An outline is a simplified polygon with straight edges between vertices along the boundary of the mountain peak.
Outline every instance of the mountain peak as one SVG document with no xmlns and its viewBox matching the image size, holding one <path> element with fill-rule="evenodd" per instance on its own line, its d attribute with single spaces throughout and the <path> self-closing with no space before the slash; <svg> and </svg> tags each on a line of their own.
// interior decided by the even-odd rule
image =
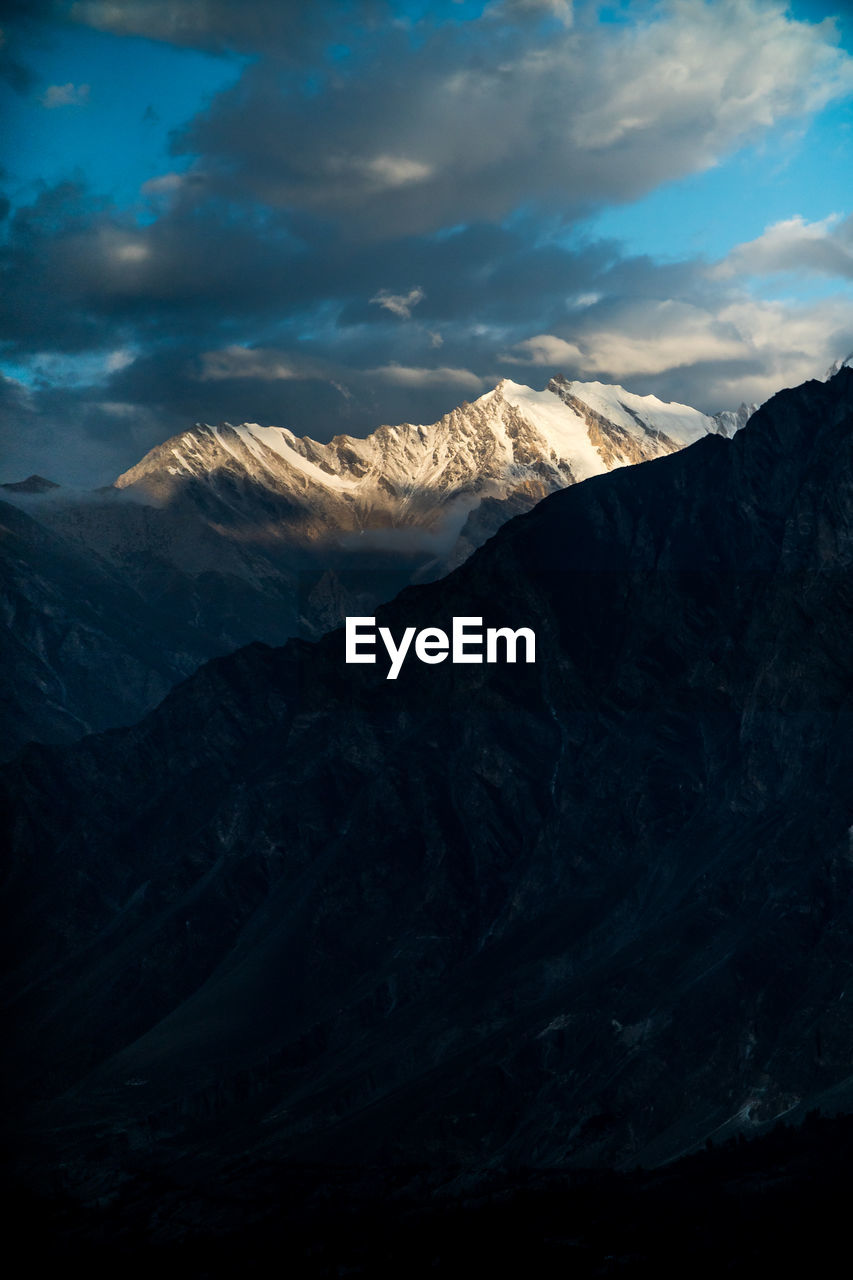
<svg viewBox="0 0 853 1280">
<path fill-rule="evenodd" d="M 225 1168 L 269 1168 L 270 1153 L 297 1166 L 381 1161 L 473 1168 L 660 1164 L 678 1152 L 832 1102 L 849 1108 L 853 1025 L 843 997 L 853 959 L 849 825 L 853 799 L 849 705 L 853 600 L 845 589 L 853 548 L 845 496 L 852 482 L 853 371 L 776 395 L 736 440 L 707 439 L 679 456 L 558 493 L 503 530 L 451 579 L 399 596 L 379 612 L 392 635 L 466 615 L 533 629 L 542 642 L 532 665 L 410 665 L 392 686 L 380 666 L 346 667 L 341 633 L 275 650 L 256 645 L 203 667 L 139 725 L 61 752 L 29 752 L 3 778 L 3 823 L 18 845 L 7 889 L 8 992 L 22 1010 L 9 1046 L 23 1124 L 43 1142 L 48 1099 L 54 1167 L 97 1194 L 141 1167 L 158 1222 L 170 1152 L 219 1181 Z"/>
<path fill-rule="evenodd" d="M 737 413 L 724 422 L 683 404 L 668 403 L 599 382 L 577 382 L 558 372 L 541 391 L 506 377 L 472 403 L 465 402 L 432 424 L 382 425 L 365 437 L 338 435 L 324 443 L 283 428 L 252 423 L 200 424 L 156 447 L 114 482 L 117 489 L 130 490 L 149 505 L 191 507 L 215 530 L 244 528 L 238 539 L 243 557 L 249 541 L 265 547 L 285 544 L 315 553 L 322 547 L 347 548 L 357 536 L 359 552 L 389 548 L 390 530 L 405 531 L 406 551 L 440 571 L 458 564 L 505 521 L 555 490 L 610 470 L 674 452 L 708 434 L 732 435 L 742 423 Z"/>
<path fill-rule="evenodd" d="M 34 494 L 39 494 L 60 488 L 58 484 L 37 474 L 33 474 L 21 481 L 3 483 L 0 488 L 13 493 Z"/>
</svg>

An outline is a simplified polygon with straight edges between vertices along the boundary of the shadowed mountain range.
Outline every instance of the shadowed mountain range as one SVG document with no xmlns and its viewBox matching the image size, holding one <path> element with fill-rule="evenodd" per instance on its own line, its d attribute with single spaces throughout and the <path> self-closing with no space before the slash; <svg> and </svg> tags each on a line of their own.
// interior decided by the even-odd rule
<svg viewBox="0 0 853 1280">
<path fill-rule="evenodd" d="M 397 681 L 385 680 L 385 666 L 345 666 L 342 632 L 276 649 L 256 644 L 205 665 L 139 724 L 63 748 L 30 747 L 3 771 L 3 826 L 15 849 L 5 880 L 5 1018 L 14 1028 L 6 1076 L 27 1177 L 54 1177 L 91 1202 L 138 1166 L 215 1182 L 270 1163 L 452 1164 L 477 1174 L 494 1167 L 657 1164 L 705 1142 L 802 1116 L 808 1107 L 852 1107 L 853 707 L 853 370 L 776 395 L 733 439 L 711 434 L 679 453 L 559 491 L 511 522 L 444 581 L 409 589 L 377 614 L 395 635 L 463 615 L 537 632 L 535 665 L 405 665 Z"/>
<path fill-rule="evenodd" d="M 508 381 L 431 425 L 383 426 L 363 440 L 341 435 L 324 445 L 275 427 L 198 425 L 154 449 L 112 485 L 95 493 L 70 494 L 37 476 L 2 488 L 8 502 L 0 504 L 0 604 L 7 629 L 3 655 L 15 677 L 4 689 L 5 756 L 28 740 L 63 741 L 139 718 L 203 660 L 256 640 L 279 645 L 292 635 L 320 636 L 348 614 L 367 614 L 410 582 L 438 577 L 459 563 L 510 517 L 552 491 L 594 474 L 677 450 L 708 432 L 731 434 L 745 421 L 750 409 L 709 417 L 689 408 L 597 383 L 571 383 L 558 376 L 541 392 Z"/>
</svg>

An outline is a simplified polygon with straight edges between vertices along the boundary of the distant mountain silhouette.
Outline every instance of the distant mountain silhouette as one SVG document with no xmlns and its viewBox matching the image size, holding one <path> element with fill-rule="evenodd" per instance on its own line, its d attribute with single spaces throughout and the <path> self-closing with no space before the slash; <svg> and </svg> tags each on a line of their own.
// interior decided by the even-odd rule
<svg viewBox="0 0 853 1280">
<path fill-rule="evenodd" d="M 24 480 L 17 482 L 10 482 L 0 485 L 1 488 L 12 493 L 33 494 L 40 494 L 61 488 L 58 484 L 36 474 L 32 474 Z"/>
</svg>

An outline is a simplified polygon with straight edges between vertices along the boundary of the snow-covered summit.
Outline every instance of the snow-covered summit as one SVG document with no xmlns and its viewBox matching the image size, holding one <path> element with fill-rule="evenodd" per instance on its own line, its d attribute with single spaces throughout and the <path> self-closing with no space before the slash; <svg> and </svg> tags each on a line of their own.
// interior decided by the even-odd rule
<svg viewBox="0 0 853 1280">
<path fill-rule="evenodd" d="M 725 410 L 713 415 L 714 419 L 721 433 L 727 436 L 732 436 L 738 431 L 743 428 L 760 406 L 758 402 L 747 403 L 743 401 L 737 410 Z"/>
<path fill-rule="evenodd" d="M 218 503 L 240 508 L 242 515 L 266 493 L 285 500 L 289 516 L 282 517 L 290 537 L 311 542 L 368 535 L 377 530 L 404 529 L 437 551 L 452 544 L 470 514 L 486 500 L 513 501 L 507 515 L 561 487 L 613 469 L 676 451 L 710 432 L 728 435 L 740 424 L 735 415 L 711 417 L 692 408 L 596 382 L 574 382 L 558 375 L 541 391 L 506 379 L 472 403 L 464 403 L 433 424 L 383 425 L 364 438 L 340 434 L 325 444 L 283 428 L 253 423 L 198 425 L 157 447 L 115 481 L 117 487 L 160 505 L 189 496 L 206 507 L 213 492 Z M 282 537 L 283 527 L 266 535 Z"/>
<path fill-rule="evenodd" d="M 671 453 L 711 432 L 731 435 L 747 411 L 712 418 L 693 409 L 597 382 L 574 382 L 558 375 L 540 390 L 506 379 L 472 403 L 463 403 L 434 423 L 383 425 L 363 439 L 341 434 L 324 444 L 281 427 L 252 423 L 198 424 L 154 448 L 110 487 L 90 494 L 55 488 L 45 495 L 38 480 L 0 491 L 61 540 L 51 544 L 69 551 L 52 560 L 36 537 L 19 594 L 34 622 L 30 668 L 33 687 L 66 687 L 71 653 L 97 653 L 97 679 L 111 670 L 124 691 L 114 704 L 143 714 L 193 662 L 259 639 L 274 646 L 295 635 L 316 636 L 337 627 L 345 616 L 369 614 L 411 582 L 434 578 L 454 568 L 509 520 L 553 491 L 607 471 Z M 79 668 L 80 724 L 112 724 L 112 712 L 91 695 L 94 669 L 87 658 Z M 90 601 L 111 597 L 125 601 L 107 643 L 97 617 L 93 633 Z M 65 655 L 54 669 L 45 663 L 46 651 Z M 68 636 L 84 637 L 69 648 Z"/>
</svg>

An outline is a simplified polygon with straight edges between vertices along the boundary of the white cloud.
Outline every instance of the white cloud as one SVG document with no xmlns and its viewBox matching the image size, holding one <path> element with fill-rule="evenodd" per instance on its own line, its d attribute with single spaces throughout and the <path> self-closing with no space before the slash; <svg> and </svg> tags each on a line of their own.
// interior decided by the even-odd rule
<svg viewBox="0 0 853 1280">
<path fill-rule="evenodd" d="M 102 412 L 112 417 L 126 418 L 138 416 L 141 410 L 138 404 L 127 402 L 102 400 L 95 402 L 95 406 Z"/>
<path fill-rule="evenodd" d="M 424 290 L 417 285 L 406 294 L 394 294 L 384 288 L 370 299 L 370 304 L 375 304 L 405 319 L 409 319 L 413 308 L 426 296 Z"/>
<path fill-rule="evenodd" d="M 577 330 L 571 343 L 554 335 L 539 335 L 518 344 L 502 359 L 548 367 L 551 372 L 564 371 L 567 365 L 581 378 L 599 378 L 631 386 L 641 381 L 643 391 L 680 399 L 710 409 L 733 407 L 742 401 L 762 401 L 777 390 L 823 374 L 832 361 L 847 354 L 853 344 L 853 299 L 841 295 L 812 303 L 758 300 L 745 295 L 704 304 L 644 299 L 609 304 L 606 322 L 591 316 Z"/>
<path fill-rule="evenodd" d="M 136 355 L 128 349 L 117 349 L 112 351 L 94 350 L 83 353 L 70 354 L 53 351 L 45 351 L 34 353 L 28 357 L 27 362 L 30 375 L 38 382 L 43 382 L 55 387 L 71 388 L 98 384 L 107 380 L 109 376 L 133 363 Z"/>
<path fill-rule="evenodd" d="M 853 216 L 842 221 L 837 213 L 819 221 L 808 222 L 799 215 L 771 225 L 756 239 L 737 246 L 711 270 L 712 277 L 724 279 L 735 276 L 772 274 L 791 271 L 853 278 Z"/>
<path fill-rule="evenodd" d="M 421 160 L 403 155 L 382 154 L 366 157 L 353 154 L 330 154 L 322 160 L 322 171 L 332 177 L 335 188 L 339 186 L 341 178 L 345 178 L 350 192 L 355 195 L 360 182 L 363 194 L 373 195 L 423 182 L 433 174 L 433 166 Z"/>
<path fill-rule="evenodd" d="M 839 296 L 807 304 L 773 300 L 741 299 L 724 306 L 718 314 L 721 321 L 732 324 L 752 350 L 762 355 L 774 369 L 780 372 L 792 368 L 792 385 L 814 375 L 816 369 L 822 370 L 827 359 L 832 360 L 849 346 L 853 329 L 853 298 Z"/>
<path fill-rule="evenodd" d="M 114 256 L 118 261 L 132 263 L 142 262 L 149 257 L 150 249 L 146 244 L 136 241 L 125 241 L 116 245 L 113 250 Z"/>
<path fill-rule="evenodd" d="M 201 358 L 202 365 L 199 381 L 213 381 L 227 379 L 258 378 L 269 380 L 288 380 L 307 376 L 295 368 L 292 363 L 273 350 L 233 345 L 223 349 L 204 353 Z"/>
<path fill-rule="evenodd" d="M 379 155 L 365 162 L 363 166 L 366 173 L 372 177 L 381 188 L 397 187 L 420 182 L 432 175 L 432 166 L 421 161 L 403 156 Z"/>
<path fill-rule="evenodd" d="M 619 323 L 599 327 L 594 324 L 584 330 L 581 340 L 587 355 L 585 366 L 594 372 L 618 371 L 620 376 L 649 375 L 710 362 L 736 360 L 745 356 L 744 335 L 723 316 L 716 315 L 712 309 L 681 301 L 650 299 L 623 305 L 619 310 Z"/>
<path fill-rule="evenodd" d="M 708 386 L 719 406 L 729 407 L 742 402 L 762 401 L 782 388 L 796 386 L 806 380 L 822 376 L 835 359 L 842 358 L 853 348 L 853 300 L 839 297 L 805 305 L 787 302 L 746 300 L 731 304 L 720 313 L 720 319 L 733 324 L 742 335 L 744 346 L 743 358 L 709 380 Z"/>
<path fill-rule="evenodd" d="M 484 379 L 465 369 L 445 367 L 431 368 L 404 366 L 397 364 L 391 364 L 366 371 L 367 377 L 374 377 L 382 381 L 407 388 L 421 388 L 450 386 L 466 388 L 472 391 L 481 391 L 485 385 Z"/>
<path fill-rule="evenodd" d="M 577 294 L 573 297 L 566 300 L 570 305 L 579 309 L 590 307 L 602 300 L 602 294 L 595 292 L 585 292 Z"/>
<path fill-rule="evenodd" d="M 584 360 L 583 354 L 576 344 L 550 334 L 540 334 L 520 342 L 509 352 L 499 358 L 510 363 L 538 366 L 558 367 L 563 364 L 573 366 Z"/>
<path fill-rule="evenodd" d="M 652 19 L 627 29 L 622 41 L 602 48 L 595 65 L 599 75 L 599 92 L 587 99 L 572 123 L 572 135 L 579 148 L 597 150 L 634 142 L 644 146 L 650 133 L 690 140 L 697 149 L 695 168 L 705 168 L 721 154 L 781 120 L 813 112 L 853 89 L 853 60 L 835 45 L 831 24 L 810 25 L 790 19 L 785 5 L 754 0 L 671 0 L 658 8 Z"/>
<path fill-rule="evenodd" d="M 84 105 L 89 101 L 90 91 L 90 85 L 86 83 L 75 86 L 71 81 L 63 85 L 50 85 L 41 98 L 42 105 L 49 109 L 53 109 L 66 106 Z"/>
<path fill-rule="evenodd" d="M 578 332 L 576 342 L 550 334 L 540 334 L 520 342 L 501 358 L 511 363 L 544 366 L 556 371 L 565 366 L 583 369 L 587 375 L 603 373 L 619 378 L 652 374 L 713 361 L 737 359 L 745 354 L 743 337 L 732 325 L 722 322 L 710 311 L 686 302 L 650 299 L 623 303 L 606 324 L 589 321 Z"/>
<path fill-rule="evenodd" d="M 106 363 L 106 368 L 107 372 L 117 372 L 127 367 L 134 362 L 135 356 L 131 350 L 124 348 L 113 351 L 107 358 Z"/>
<path fill-rule="evenodd" d="M 144 194 L 167 194 L 181 188 L 186 182 L 186 175 L 178 172 L 169 172 L 148 180 L 142 185 L 141 190 Z"/>
</svg>

